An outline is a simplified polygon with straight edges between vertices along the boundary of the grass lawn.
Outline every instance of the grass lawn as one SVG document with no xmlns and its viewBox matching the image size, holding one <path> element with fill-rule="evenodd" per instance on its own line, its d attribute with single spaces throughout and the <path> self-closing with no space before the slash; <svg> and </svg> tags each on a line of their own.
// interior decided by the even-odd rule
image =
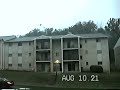
<svg viewBox="0 0 120 90">
<path fill-rule="evenodd" d="M 58 74 L 56 82 L 54 81 L 55 79 L 55 73 L 48 73 L 32 72 L 26 72 L 10 71 L 0 71 L 1 76 L 4 77 L 8 78 L 9 80 L 13 80 L 15 82 L 15 86 L 18 87 L 29 87 L 33 89 L 31 90 L 36 90 L 40 89 L 49 90 L 47 89 L 55 90 L 59 88 L 61 88 L 65 90 L 68 88 L 68 89 L 73 90 L 75 88 L 80 90 L 85 89 L 83 90 L 88 89 L 101 89 L 110 88 L 114 89 L 116 88 L 120 88 L 120 72 L 111 72 L 110 74 L 106 73 L 84 73 L 86 72 L 80 73 L 68 73 Z M 65 77 L 66 75 L 68 79 L 69 77 L 69 75 L 74 75 L 74 81 L 68 81 L 70 80 L 66 81 L 64 80 L 62 81 L 63 74 Z M 95 79 L 96 78 L 98 78 L 98 81 L 91 81 L 91 77 Z M 85 78 L 85 74 L 87 78 L 86 80 Z M 81 77 L 82 81 L 79 81 Z M 94 77 L 91 76 L 93 75 Z"/>
</svg>

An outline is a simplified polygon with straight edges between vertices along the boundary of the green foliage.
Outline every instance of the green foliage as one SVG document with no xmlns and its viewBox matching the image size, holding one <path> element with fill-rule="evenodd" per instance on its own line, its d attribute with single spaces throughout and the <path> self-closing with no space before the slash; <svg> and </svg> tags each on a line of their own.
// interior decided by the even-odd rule
<svg viewBox="0 0 120 90">
<path fill-rule="evenodd" d="M 89 20 L 88 22 L 82 22 L 84 23 L 80 22 L 79 22 L 74 25 L 67 28 L 61 29 L 46 28 L 43 30 L 39 30 L 41 29 L 36 28 L 25 35 L 26 36 L 35 36 L 46 35 L 50 36 L 48 35 L 64 35 L 68 33 L 69 32 L 73 33 L 74 34 L 88 33 L 92 33 L 96 32 L 97 28 L 97 26 L 93 21 Z"/>
<path fill-rule="evenodd" d="M 115 45 L 117 41 L 120 36 L 120 18 L 116 19 L 112 18 L 111 17 L 109 21 L 108 19 L 107 26 L 106 24 L 105 29 L 108 35 L 109 34 L 111 37 L 109 38 L 109 42 L 110 48 L 113 48 Z"/>
<path fill-rule="evenodd" d="M 95 65 L 91 65 L 90 68 L 91 72 L 100 73 L 104 72 L 103 71 L 103 70 L 102 66 Z"/>
</svg>

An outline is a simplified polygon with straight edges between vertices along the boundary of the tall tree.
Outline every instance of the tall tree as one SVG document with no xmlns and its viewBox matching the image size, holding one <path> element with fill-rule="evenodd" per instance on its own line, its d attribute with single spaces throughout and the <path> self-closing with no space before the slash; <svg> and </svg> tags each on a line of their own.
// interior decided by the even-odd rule
<svg viewBox="0 0 120 90">
<path fill-rule="evenodd" d="M 114 19 L 115 18 L 110 18 L 108 21 L 106 27 L 105 25 L 105 29 L 107 32 L 111 37 L 109 40 L 110 44 L 110 46 L 112 49 L 115 45 L 117 41 L 120 36 L 120 18 Z"/>
</svg>

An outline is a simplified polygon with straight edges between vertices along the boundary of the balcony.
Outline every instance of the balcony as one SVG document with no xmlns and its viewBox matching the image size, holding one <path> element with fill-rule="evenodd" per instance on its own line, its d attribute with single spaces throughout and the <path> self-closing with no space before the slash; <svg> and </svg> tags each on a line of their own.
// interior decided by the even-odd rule
<svg viewBox="0 0 120 90">
<path fill-rule="evenodd" d="M 69 49 L 67 50 L 72 49 L 78 49 L 78 40 L 76 39 L 64 39 L 63 42 L 63 49 L 65 50 Z"/>
<path fill-rule="evenodd" d="M 45 51 L 50 50 L 50 46 L 36 46 L 36 51 L 44 51 L 47 50 Z"/>
<path fill-rule="evenodd" d="M 50 40 L 37 40 L 36 45 L 36 50 L 50 50 Z"/>
<path fill-rule="evenodd" d="M 50 62 L 50 52 L 49 51 L 47 52 L 36 52 L 36 62 Z"/>
<path fill-rule="evenodd" d="M 78 61 L 79 59 L 79 57 L 78 50 L 71 50 L 67 51 L 69 50 L 64 50 L 63 53 L 63 60 L 66 61 Z"/>
</svg>

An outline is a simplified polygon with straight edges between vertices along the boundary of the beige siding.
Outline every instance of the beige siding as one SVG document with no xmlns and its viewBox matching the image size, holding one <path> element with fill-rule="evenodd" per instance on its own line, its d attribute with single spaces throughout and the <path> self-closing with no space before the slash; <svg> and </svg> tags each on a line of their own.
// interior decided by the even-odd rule
<svg viewBox="0 0 120 90">
<path fill-rule="evenodd" d="M 117 69 L 120 69 L 120 46 L 114 48 L 115 61 L 115 65 Z"/>
<path fill-rule="evenodd" d="M 61 63 L 62 63 L 62 59 L 61 50 L 61 40 L 59 39 L 55 40 L 53 40 L 52 43 L 52 60 L 53 66 L 50 68 L 54 68 L 52 69 L 55 70 L 55 65 L 54 64 L 55 60 L 59 60 L 60 62 Z"/>
<path fill-rule="evenodd" d="M 97 65 L 97 61 L 96 48 L 96 39 L 86 39 L 87 41 L 85 44 L 85 39 L 82 39 L 81 42 L 82 45 L 81 52 L 80 52 L 83 58 L 82 60 L 82 64 L 83 70 L 88 71 L 90 70 L 90 66 L 93 65 Z M 86 62 L 88 62 L 88 65 L 86 65 Z M 86 53 L 86 49 L 88 52 L 89 53 Z"/>
<path fill-rule="evenodd" d="M 109 55 L 109 51 L 108 40 L 106 39 L 101 39 L 102 51 L 102 60 L 103 58 L 102 62 L 103 60 L 103 66 L 102 64 L 104 71 L 105 72 L 110 72 L 110 66 Z"/>
<path fill-rule="evenodd" d="M 11 56 L 12 60 L 12 65 L 11 69 L 14 70 L 18 70 L 19 69 L 18 64 L 22 63 L 22 67 L 21 70 L 31 70 L 35 67 L 33 67 L 34 62 L 33 51 L 33 43 L 32 41 L 31 46 L 29 46 L 29 42 L 22 42 L 22 46 L 18 46 L 18 43 L 13 43 L 12 46 L 9 46 L 9 43 L 6 43 L 5 46 L 5 69 L 9 69 L 8 65 L 9 63 L 8 64 L 10 57 L 7 56 L 10 54 L 12 54 L 12 58 Z M 21 53 L 22 55 L 23 56 L 18 56 L 18 53 Z M 29 56 L 29 53 L 31 53 L 31 56 Z M 29 64 L 31 64 L 31 67 L 29 67 Z"/>
<path fill-rule="evenodd" d="M 0 40 L 0 69 L 3 69 L 3 44 L 4 44 L 3 40 Z"/>
<path fill-rule="evenodd" d="M 66 73 L 68 70 L 68 63 L 66 62 L 70 62 L 70 60 L 67 61 L 62 61 L 62 56 L 61 43 L 61 39 L 52 39 L 52 45 L 50 49 L 50 55 L 52 55 L 51 60 L 52 60 L 51 63 L 52 63 L 50 66 L 50 61 L 48 62 L 38 62 L 36 63 L 35 58 L 36 58 L 36 53 L 35 55 L 36 49 L 36 44 L 35 47 L 33 42 L 32 41 L 30 46 L 29 43 L 30 42 L 22 42 L 22 46 L 18 46 L 18 44 L 17 42 L 12 44 L 12 46 L 9 46 L 9 43 L 5 43 L 5 51 L 4 55 L 5 65 L 5 69 L 18 70 L 30 70 L 37 69 L 37 71 L 42 71 L 42 68 L 45 67 L 45 72 L 50 71 L 50 68 L 52 68 L 51 70 L 52 72 L 55 65 L 54 64 L 55 60 L 59 60 L 61 63 L 63 62 L 63 69 Z M 80 55 L 80 64 L 78 64 L 79 62 L 79 58 L 75 60 L 77 61 L 72 60 L 75 62 L 75 71 L 78 71 L 79 67 L 83 67 L 83 71 L 89 71 L 91 65 L 98 65 L 98 61 L 102 61 L 102 66 L 104 70 L 104 72 L 108 72 L 110 71 L 110 67 L 109 56 L 108 42 L 107 38 L 102 38 L 101 37 L 100 42 L 96 42 L 96 39 L 80 39 L 80 41 L 79 41 L 82 46 L 82 48 L 78 49 L 78 38 L 71 39 L 69 39 L 73 41 L 69 44 L 74 47 L 68 48 L 67 47 L 67 40 L 65 37 L 63 44 L 63 52 L 65 48 L 66 51 L 72 50 L 76 49 L 76 52 L 72 54 Z M 101 53 L 97 54 L 97 50 L 101 50 L 103 52 Z M 11 64 L 12 62 L 12 67 L 8 67 L 8 64 Z M 22 56 L 18 56 L 18 52 L 20 54 L 22 54 Z M 22 66 L 19 66 L 18 68 L 18 64 L 22 64 Z M 12 54 L 12 56 L 10 57 L 7 55 Z M 80 53 L 78 53 L 78 50 L 80 50 Z M 86 62 L 88 62 L 88 65 L 86 65 Z M 46 66 L 42 66 L 43 63 Z M 38 46 L 42 46 L 40 45 L 38 44 Z M 37 64 L 35 66 L 35 63 Z M 29 54 L 30 53 L 32 54 Z"/>
<path fill-rule="evenodd" d="M 104 70 L 104 72 L 109 72 L 110 70 L 109 54 L 108 41 L 107 39 L 100 39 L 101 41 L 100 42 L 96 42 L 96 39 L 86 39 L 87 41 L 85 44 L 85 39 L 83 39 L 81 40 L 82 48 L 80 51 L 82 52 L 80 52 L 83 58 L 81 62 L 82 62 L 83 71 L 84 70 L 90 70 L 90 66 L 93 65 L 98 65 L 98 61 L 102 61 L 102 66 Z M 97 50 L 102 50 L 102 54 L 97 54 Z M 88 50 L 88 54 L 87 55 L 86 50 Z M 86 62 L 88 62 L 88 65 L 86 65 Z"/>
</svg>

